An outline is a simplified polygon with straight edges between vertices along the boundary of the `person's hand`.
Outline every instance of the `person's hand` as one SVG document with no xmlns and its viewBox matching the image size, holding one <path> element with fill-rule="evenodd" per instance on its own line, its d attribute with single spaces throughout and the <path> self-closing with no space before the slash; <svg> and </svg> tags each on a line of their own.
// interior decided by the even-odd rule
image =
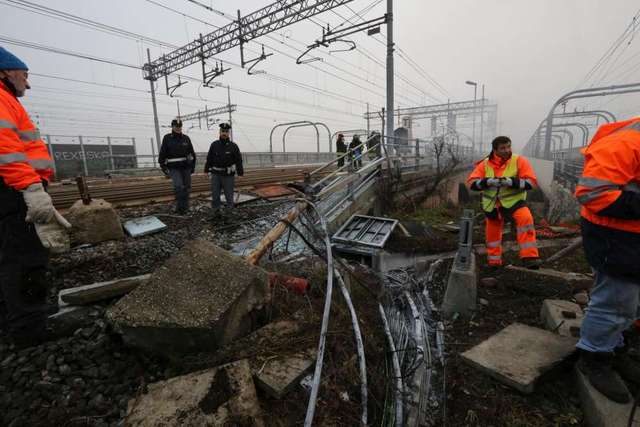
<svg viewBox="0 0 640 427">
<path fill-rule="evenodd" d="M 513 187 L 513 179 L 509 177 L 506 177 L 501 179 L 501 187 Z"/>
<path fill-rule="evenodd" d="M 41 223 L 41 224 L 50 222 L 54 216 L 55 210 L 50 195 L 45 191 L 43 186 L 40 182 L 36 184 L 32 184 L 22 191 L 23 196 L 25 203 L 27 206 L 27 213 L 25 219 L 26 222 Z"/>
<path fill-rule="evenodd" d="M 501 180 L 498 178 L 488 178 L 486 183 L 488 188 L 489 187 L 497 188 L 501 186 Z"/>
</svg>

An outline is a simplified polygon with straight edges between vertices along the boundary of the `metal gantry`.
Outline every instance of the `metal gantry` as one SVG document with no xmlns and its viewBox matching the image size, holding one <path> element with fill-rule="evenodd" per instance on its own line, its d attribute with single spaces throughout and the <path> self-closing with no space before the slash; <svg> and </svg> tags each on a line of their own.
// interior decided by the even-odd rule
<svg viewBox="0 0 640 427">
<path fill-rule="evenodd" d="M 220 28 L 197 39 L 144 65 L 143 70 L 146 79 L 153 81 L 211 57 L 222 52 L 237 46 L 243 45 L 249 41 L 350 2 L 354 0 L 285 0 L 275 2 L 257 11 L 243 17 L 240 16 L 238 20 Z"/>
</svg>

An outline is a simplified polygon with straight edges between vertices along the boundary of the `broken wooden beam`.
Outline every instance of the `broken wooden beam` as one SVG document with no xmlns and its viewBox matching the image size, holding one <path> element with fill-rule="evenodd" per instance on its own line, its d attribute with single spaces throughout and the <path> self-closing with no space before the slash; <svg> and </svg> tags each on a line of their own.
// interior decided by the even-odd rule
<svg viewBox="0 0 640 427">
<path fill-rule="evenodd" d="M 126 294 L 136 288 L 141 284 L 149 280 L 150 274 L 143 275 L 103 282 L 77 287 L 62 290 L 59 294 L 61 299 L 64 303 L 75 305 L 87 305 L 99 301 L 121 296 Z"/>
<path fill-rule="evenodd" d="M 582 245 L 582 237 L 578 237 L 568 246 L 564 248 L 548 258 L 545 262 L 550 263 L 554 262 L 558 260 L 564 256 L 572 252 L 578 248 Z"/>
<path fill-rule="evenodd" d="M 504 269 L 508 270 L 556 279 L 564 281 L 575 290 L 582 289 L 589 289 L 593 284 L 593 278 L 584 274 L 571 272 L 564 272 L 551 269 L 543 268 L 536 270 L 526 268 L 512 265 L 509 265 Z"/>
<path fill-rule="evenodd" d="M 253 250 L 246 258 L 248 264 L 257 265 L 261 258 L 267 251 L 284 233 L 287 229 L 289 224 L 296 220 L 300 213 L 304 211 L 307 207 L 307 203 L 301 201 L 296 204 L 262 239 Z"/>
</svg>

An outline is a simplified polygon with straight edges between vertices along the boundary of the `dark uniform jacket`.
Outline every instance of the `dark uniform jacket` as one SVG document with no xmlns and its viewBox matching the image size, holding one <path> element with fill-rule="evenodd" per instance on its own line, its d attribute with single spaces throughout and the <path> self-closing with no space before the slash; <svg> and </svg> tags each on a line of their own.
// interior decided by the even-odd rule
<svg viewBox="0 0 640 427">
<path fill-rule="evenodd" d="M 338 139 L 336 143 L 336 151 L 340 153 L 345 153 L 347 150 L 347 146 L 344 140 L 345 139 Z"/>
<path fill-rule="evenodd" d="M 187 135 L 172 132 L 164 136 L 159 155 L 159 163 L 162 168 L 190 168 L 193 172 L 195 168 L 196 155 L 190 139 Z M 173 159 L 182 159 L 180 158 L 188 159 L 183 161 L 167 161 Z"/>
<path fill-rule="evenodd" d="M 229 176 L 235 175 L 237 173 L 238 176 L 243 176 L 243 167 L 242 158 L 238 145 L 227 139 L 223 140 L 217 140 L 212 143 L 209 149 L 205 166 L 205 173 L 212 173 L 220 175 Z M 233 169 L 235 166 L 235 172 Z"/>
</svg>

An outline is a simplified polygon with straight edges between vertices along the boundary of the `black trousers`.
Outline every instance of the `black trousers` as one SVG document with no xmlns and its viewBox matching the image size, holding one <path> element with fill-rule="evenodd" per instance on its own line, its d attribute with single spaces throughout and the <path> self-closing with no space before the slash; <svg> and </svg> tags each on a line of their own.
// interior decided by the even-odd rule
<svg viewBox="0 0 640 427">
<path fill-rule="evenodd" d="M 48 262 L 48 252 L 42 245 L 32 224 L 25 221 L 27 208 L 21 193 L 7 186 L 0 181 L 0 323 L 4 323 L 11 335 L 16 336 L 40 333 L 44 327 L 47 314 L 46 300 L 48 289 L 46 274 Z"/>
<path fill-rule="evenodd" d="M 169 168 L 169 173 L 173 183 L 176 202 L 176 208 L 179 212 L 183 212 L 189 210 L 189 200 L 191 185 L 191 167 L 177 167 L 175 168 Z"/>
</svg>

